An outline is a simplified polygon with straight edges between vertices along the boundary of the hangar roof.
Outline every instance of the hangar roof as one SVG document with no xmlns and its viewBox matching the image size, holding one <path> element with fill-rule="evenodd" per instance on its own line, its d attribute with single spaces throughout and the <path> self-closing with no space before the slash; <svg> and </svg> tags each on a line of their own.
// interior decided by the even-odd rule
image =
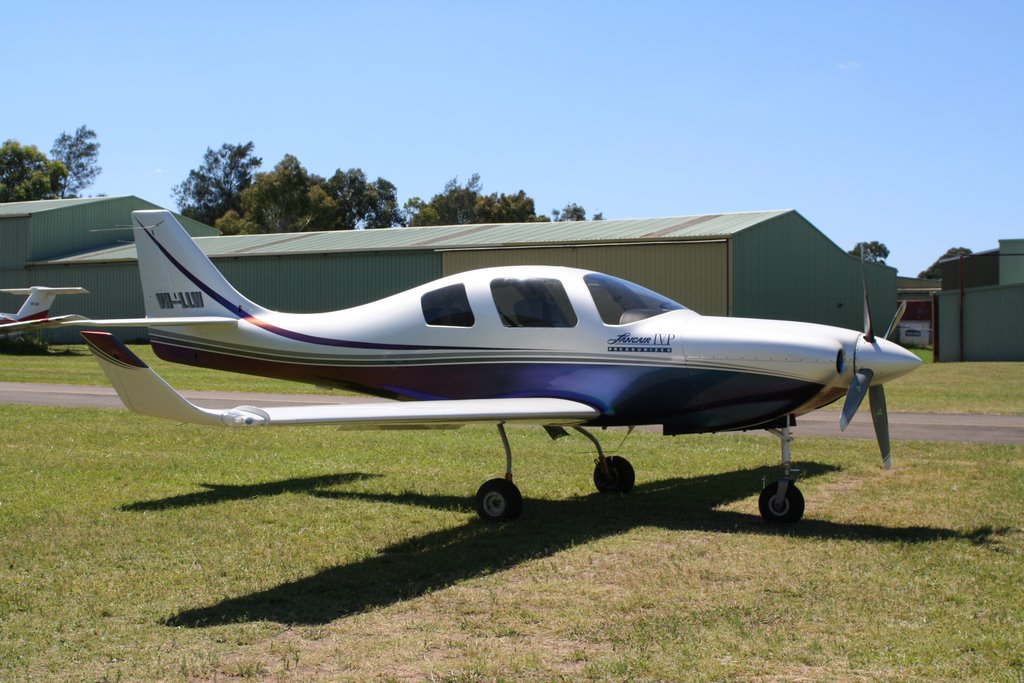
<svg viewBox="0 0 1024 683">
<path fill-rule="evenodd" d="M 788 212 L 781 210 L 647 219 L 465 225 L 291 233 L 205 237 L 196 238 L 196 243 L 211 257 L 275 256 L 335 252 L 400 250 L 448 250 L 574 243 L 578 244 L 722 239 Z M 134 243 L 48 261 L 62 264 L 136 260 Z"/>
<path fill-rule="evenodd" d="M 58 199 L 0 203 L 0 218 L 8 218 L 28 216 L 36 213 L 67 208 L 78 205 L 108 201 L 111 197 L 92 197 L 90 198 Z"/>
</svg>

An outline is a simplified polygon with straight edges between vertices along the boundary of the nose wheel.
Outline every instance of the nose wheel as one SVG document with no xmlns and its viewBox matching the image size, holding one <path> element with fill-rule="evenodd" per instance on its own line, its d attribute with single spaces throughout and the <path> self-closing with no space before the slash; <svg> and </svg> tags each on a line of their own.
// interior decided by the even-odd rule
<svg viewBox="0 0 1024 683">
<path fill-rule="evenodd" d="M 763 489 L 759 497 L 759 512 L 765 520 L 772 523 L 790 523 L 798 521 L 803 515 L 805 504 L 803 496 L 792 480 L 783 479 L 769 484 Z"/>
<path fill-rule="evenodd" d="M 794 439 L 788 424 L 782 428 L 766 430 L 779 438 L 781 443 L 783 476 L 780 480 L 766 485 L 759 496 L 759 511 L 767 523 L 791 523 L 802 519 L 805 507 L 804 497 L 795 484 L 798 470 L 791 465 L 791 445 Z"/>
</svg>

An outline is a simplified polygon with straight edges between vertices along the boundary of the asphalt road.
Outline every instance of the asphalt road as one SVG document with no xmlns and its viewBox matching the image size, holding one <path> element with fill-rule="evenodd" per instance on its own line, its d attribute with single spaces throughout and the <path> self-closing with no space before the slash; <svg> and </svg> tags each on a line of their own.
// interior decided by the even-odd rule
<svg viewBox="0 0 1024 683">
<path fill-rule="evenodd" d="M 1024 444 L 1024 416 L 909 413 L 889 412 L 891 439 L 907 440 Z M 17 404 L 72 407 L 124 408 L 112 387 L 33 383 L 0 383 L 0 404 Z M 331 396 L 327 394 L 251 394 L 230 392 L 182 391 L 184 395 L 198 405 L 209 408 L 229 408 L 241 405 L 292 406 L 328 403 L 350 403 L 380 401 L 370 397 Z M 862 410 L 844 433 L 838 427 L 839 412 L 823 410 L 799 418 L 793 432 L 797 437 L 832 437 L 874 439 L 872 423 L 867 410 Z"/>
</svg>

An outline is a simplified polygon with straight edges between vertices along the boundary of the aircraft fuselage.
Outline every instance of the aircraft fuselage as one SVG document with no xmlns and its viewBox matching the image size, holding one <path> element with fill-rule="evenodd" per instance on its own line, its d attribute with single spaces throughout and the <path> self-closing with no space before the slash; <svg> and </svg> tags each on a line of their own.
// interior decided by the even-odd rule
<svg viewBox="0 0 1024 683">
<path fill-rule="evenodd" d="M 535 397 L 566 398 L 593 406 L 601 413 L 591 425 L 663 424 L 672 433 L 715 431 L 755 426 L 815 409 L 844 395 L 851 381 L 854 355 L 873 353 L 893 360 L 879 383 L 917 367 L 917 358 L 883 339 L 867 345 L 858 331 L 808 323 L 702 316 L 636 285 L 600 274 L 569 268 L 532 266 L 483 269 L 450 276 L 363 306 L 321 314 L 292 314 L 248 309 L 220 300 L 221 307 L 237 311 L 238 328 L 153 328 L 150 338 L 158 357 L 174 362 L 355 390 L 373 395 L 418 400 Z M 195 292 L 155 293 L 169 310 L 218 294 L 197 288 Z"/>
</svg>

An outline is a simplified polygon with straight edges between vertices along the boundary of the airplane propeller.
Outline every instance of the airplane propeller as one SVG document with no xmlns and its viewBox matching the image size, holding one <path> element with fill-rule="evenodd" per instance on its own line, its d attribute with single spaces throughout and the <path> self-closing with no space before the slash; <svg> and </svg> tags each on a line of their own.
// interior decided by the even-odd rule
<svg viewBox="0 0 1024 683">
<path fill-rule="evenodd" d="M 858 350 L 861 344 L 859 339 L 854 354 L 854 374 L 840 416 L 840 430 L 845 431 L 867 394 L 876 436 L 883 461 L 883 468 L 888 470 L 892 467 L 887 409 L 883 385 L 880 383 L 872 386 L 871 382 L 875 375 L 875 371 L 866 367 L 858 367 Z M 863 341 L 870 345 L 869 349 L 877 349 L 878 345 L 874 331 L 867 288 L 866 271 L 862 246 L 861 253 L 861 264 L 864 307 L 864 328 Z M 906 309 L 906 303 L 902 301 L 882 340 L 887 340 L 896 328 Z M 868 358 L 881 359 L 880 353 L 868 353 Z"/>
</svg>

